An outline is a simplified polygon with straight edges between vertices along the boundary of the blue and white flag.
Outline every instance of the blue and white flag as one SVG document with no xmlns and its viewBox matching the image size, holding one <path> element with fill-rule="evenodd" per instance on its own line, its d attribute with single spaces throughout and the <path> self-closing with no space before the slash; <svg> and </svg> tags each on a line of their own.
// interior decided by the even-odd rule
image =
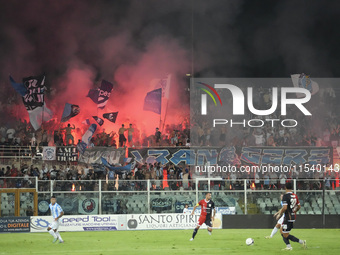
<svg viewBox="0 0 340 255">
<path fill-rule="evenodd" d="M 97 126 L 96 124 L 92 124 L 82 137 L 82 140 L 77 146 L 78 151 L 82 154 L 84 154 L 85 151 L 92 138 L 94 133 L 96 130 Z"/>
<path fill-rule="evenodd" d="M 66 102 L 64 109 L 61 120 L 61 122 L 67 122 L 70 118 L 74 117 L 79 114 L 80 110 L 79 106 L 78 105 L 74 105 L 67 103 Z"/>
<path fill-rule="evenodd" d="M 106 166 L 110 171 L 122 173 L 120 172 L 130 172 L 135 168 L 136 162 L 134 161 L 127 165 L 123 166 L 113 166 L 109 164 L 105 158 L 101 157 L 101 160 L 104 166 Z"/>
<path fill-rule="evenodd" d="M 158 114 L 161 114 L 162 96 L 162 88 L 160 88 L 152 91 L 148 92 L 144 100 L 144 105 L 143 110 L 146 111 L 151 111 Z"/>
<path fill-rule="evenodd" d="M 310 91 L 311 95 L 312 95 L 316 94 L 319 90 L 319 84 L 311 79 L 310 80 L 310 75 L 307 75 L 303 73 L 299 74 L 292 74 L 291 77 L 294 87 L 303 88 L 304 88 Z M 305 94 L 301 93 L 296 93 L 297 97 L 305 97 Z"/>
</svg>

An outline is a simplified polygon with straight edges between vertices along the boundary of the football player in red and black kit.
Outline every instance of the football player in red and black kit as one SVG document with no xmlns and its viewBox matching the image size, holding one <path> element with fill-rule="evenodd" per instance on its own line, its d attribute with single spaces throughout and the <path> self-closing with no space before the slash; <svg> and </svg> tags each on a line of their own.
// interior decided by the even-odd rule
<svg viewBox="0 0 340 255">
<path fill-rule="evenodd" d="M 307 248 L 306 244 L 306 240 L 303 240 L 299 239 L 292 235 L 290 235 L 290 231 L 293 229 L 293 225 L 295 221 L 296 217 L 296 212 L 301 208 L 297 195 L 292 192 L 292 184 L 291 182 L 287 182 L 285 188 L 287 193 L 283 195 L 282 200 L 282 206 L 283 206 L 275 215 L 277 220 L 284 214 L 285 214 L 283 223 L 281 226 L 280 231 L 284 241 L 286 245 L 286 248 L 282 250 L 291 250 L 293 249 L 290 244 L 289 240 L 293 241 L 294 242 L 298 242 L 303 245 L 304 248 Z"/>
<path fill-rule="evenodd" d="M 192 237 L 189 241 L 193 241 L 201 225 L 204 223 L 207 225 L 208 232 L 211 236 L 212 228 L 212 221 L 214 220 L 215 212 L 216 214 L 214 202 L 211 199 L 211 194 L 209 191 L 206 195 L 206 198 L 202 200 L 194 207 L 192 212 L 191 215 L 194 215 L 194 213 L 197 207 L 201 206 L 201 212 L 199 220 L 196 228 L 194 229 Z"/>
</svg>

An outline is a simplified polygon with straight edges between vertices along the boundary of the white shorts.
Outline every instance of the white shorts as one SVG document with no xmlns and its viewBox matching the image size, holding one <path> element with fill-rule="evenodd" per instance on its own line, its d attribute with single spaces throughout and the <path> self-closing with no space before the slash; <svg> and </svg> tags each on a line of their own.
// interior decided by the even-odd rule
<svg viewBox="0 0 340 255">
<path fill-rule="evenodd" d="M 284 220 L 284 213 L 278 221 L 277 220 L 277 224 L 283 225 L 282 224 Z"/>
<path fill-rule="evenodd" d="M 58 229 L 59 227 L 59 221 L 53 221 L 53 222 L 49 224 L 49 228 L 53 229 L 54 230 Z"/>
</svg>

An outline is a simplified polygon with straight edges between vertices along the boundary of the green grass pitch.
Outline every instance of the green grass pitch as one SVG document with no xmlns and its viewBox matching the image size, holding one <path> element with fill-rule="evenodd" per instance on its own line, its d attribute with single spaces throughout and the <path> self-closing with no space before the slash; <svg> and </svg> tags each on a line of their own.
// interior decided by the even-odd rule
<svg viewBox="0 0 340 255">
<path fill-rule="evenodd" d="M 56 254 L 95 254 L 99 255 L 116 254 L 136 254 L 140 255 L 161 254 L 211 254 L 215 255 L 222 254 L 283 254 L 289 252 L 296 254 L 338 254 L 340 250 L 340 229 L 293 229 L 292 234 L 299 238 L 307 240 L 308 249 L 304 251 L 299 243 L 292 243 L 293 251 L 281 251 L 285 246 L 279 233 L 278 233 L 271 239 L 265 239 L 264 236 L 271 234 L 271 229 L 262 229 L 258 230 L 252 229 L 234 229 L 214 230 L 212 236 L 209 236 L 206 230 L 200 229 L 193 243 L 188 240 L 191 238 L 192 230 L 166 230 L 144 231 L 122 231 L 100 232 L 65 232 L 61 234 L 65 242 L 62 244 L 56 243 L 52 243 L 53 237 L 47 233 L 20 233 L 0 234 L 0 255 L 31 254 L 45 254 L 49 255 Z M 253 238 L 256 243 L 252 246 L 247 246 L 244 241 L 249 237 Z"/>
</svg>

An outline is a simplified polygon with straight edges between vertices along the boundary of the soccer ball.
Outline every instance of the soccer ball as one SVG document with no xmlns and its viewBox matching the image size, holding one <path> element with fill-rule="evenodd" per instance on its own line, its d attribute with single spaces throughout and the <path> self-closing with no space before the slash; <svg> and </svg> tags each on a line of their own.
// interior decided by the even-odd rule
<svg viewBox="0 0 340 255">
<path fill-rule="evenodd" d="M 250 238 L 247 238 L 246 240 L 246 244 L 249 246 L 253 245 L 254 243 L 254 239 Z"/>
</svg>

